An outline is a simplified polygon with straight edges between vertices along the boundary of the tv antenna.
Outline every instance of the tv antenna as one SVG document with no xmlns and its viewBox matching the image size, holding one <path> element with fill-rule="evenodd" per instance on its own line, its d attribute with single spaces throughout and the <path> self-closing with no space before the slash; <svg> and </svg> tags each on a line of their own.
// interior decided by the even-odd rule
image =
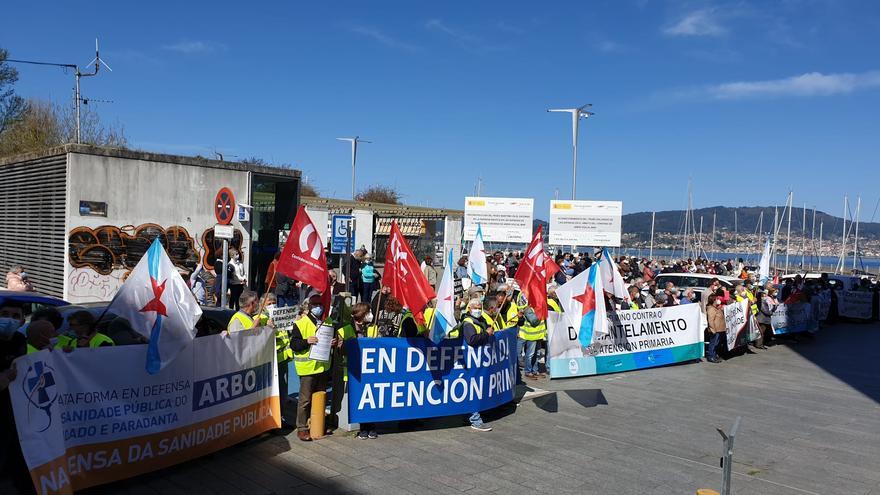
<svg viewBox="0 0 880 495">
<path fill-rule="evenodd" d="M 75 99 L 76 133 L 75 139 L 77 144 L 81 143 L 81 105 L 86 104 L 90 101 L 101 101 L 99 100 L 82 98 L 80 87 L 80 79 L 83 77 L 90 77 L 98 75 L 101 64 L 112 73 L 112 69 L 99 55 L 99 47 L 98 40 L 96 37 L 95 44 L 96 51 L 94 60 L 85 65 L 88 66 L 94 64 L 94 68 L 93 72 L 82 72 L 77 64 L 65 64 L 35 61 L 15 59 L 7 59 L 8 62 L 60 67 L 66 71 L 68 69 L 73 69 L 75 78 Z"/>
</svg>

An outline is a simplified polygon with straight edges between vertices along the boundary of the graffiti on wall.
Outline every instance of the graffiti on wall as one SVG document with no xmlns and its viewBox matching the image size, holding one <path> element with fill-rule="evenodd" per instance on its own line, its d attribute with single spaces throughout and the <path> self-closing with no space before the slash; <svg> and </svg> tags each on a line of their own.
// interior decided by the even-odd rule
<svg viewBox="0 0 880 495">
<path fill-rule="evenodd" d="M 108 276 L 119 270 L 131 271 L 146 252 L 153 240 L 158 238 L 167 252 L 173 264 L 180 269 L 191 272 L 201 261 L 207 269 L 212 269 L 217 247 L 213 238 L 213 227 L 206 229 L 197 242 L 183 226 L 172 226 L 165 228 L 157 224 L 148 223 L 137 226 L 101 226 L 93 229 L 88 227 L 76 227 L 70 231 L 68 244 L 70 265 L 74 268 L 88 268 L 101 275 Z M 238 228 L 230 245 L 240 249 L 244 237 Z"/>
</svg>

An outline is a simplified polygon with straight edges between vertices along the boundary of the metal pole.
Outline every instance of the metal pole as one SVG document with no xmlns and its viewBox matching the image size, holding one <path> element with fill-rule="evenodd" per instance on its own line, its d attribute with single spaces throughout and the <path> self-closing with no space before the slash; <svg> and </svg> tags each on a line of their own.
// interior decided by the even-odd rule
<svg viewBox="0 0 880 495">
<path fill-rule="evenodd" d="M 848 210 L 848 198 L 845 194 L 844 202 L 843 225 L 843 229 L 841 245 L 841 251 L 840 260 L 838 261 L 838 265 L 835 270 L 836 273 L 842 272 L 843 270 L 845 259 L 846 239 L 847 235 L 846 226 L 846 217 Z"/>
<path fill-rule="evenodd" d="M 738 247 L 738 220 L 737 211 L 738 210 L 734 209 L 735 230 L 735 250 L 737 253 L 739 252 Z"/>
<path fill-rule="evenodd" d="M 737 417 L 733 427 L 729 435 L 725 434 L 720 428 L 715 428 L 723 438 L 723 452 L 721 462 L 723 470 L 722 473 L 722 484 L 721 495 L 730 495 L 731 489 L 733 457 L 733 450 L 735 437 L 742 417 Z"/>
<path fill-rule="evenodd" d="M 577 150 L 578 132 L 580 115 L 580 111 L 578 110 L 572 112 L 572 128 L 573 150 L 572 194 L 572 200 L 576 200 L 576 186 L 577 164 Z"/>
<path fill-rule="evenodd" d="M 815 241 L 815 232 L 816 214 L 816 210 L 815 205 L 813 211 L 813 216 L 811 230 L 811 246 L 814 253 L 816 248 Z M 810 269 L 813 270 L 813 257 L 811 254 L 811 264 Z"/>
<path fill-rule="evenodd" d="M 824 221 L 820 222 L 819 236 L 818 255 L 817 253 L 818 263 L 818 271 L 821 272 L 822 270 L 822 243 L 823 233 Z"/>
<path fill-rule="evenodd" d="M 806 203 L 804 203 L 803 212 L 802 210 L 803 215 L 802 224 L 802 252 L 801 269 L 804 270 L 805 264 L 806 240 Z"/>
<path fill-rule="evenodd" d="M 225 309 L 228 305 L 227 291 L 228 287 L 228 255 L 228 239 L 223 239 L 223 253 L 222 258 L 223 266 L 222 268 L 223 272 L 221 276 L 221 307 Z"/>
<path fill-rule="evenodd" d="M 857 201 L 857 205 L 855 219 L 854 249 L 853 258 L 852 269 L 855 270 L 857 261 L 858 253 L 858 245 L 859 223 L 860 209 L 861 199 L 858 195 Z"/>
<path fill-rule="evenodd" d="M 787 240 L 786 248 L 785 269 L 786 275 L 789 271 L 790 242 L 791 240 L 791 228 L 792 206 L 793 194 L 794 193 L 790 192 L 788 205 L 789 209 L 788 213 Z"/>
<path fill-rule="evenodd" d="M 716 252 L 715 236 L 716 218 L 716 213 L 717 212 L 713 211 L 712 235 L 711 244 L 712 244 L 713 254 L 715 250 Z M 713 260 L 714 258 L 714 253 L 713 255 Z"/>
<path fill-rule="evenodd" d="M 357 143 L 358 139 L 356 136 L 352 141 L 352 195 L 351 193 L 352 200 L 355 200 L 356 192 L 355 181 L 356 165 L 357 147 Z"/>
<path fill-rule="evenodd" d="M 655 220 L 655 216 L 656 212 L 652 212 L 652 223 L 650 240 L 649 255 L 649 259 L 653 260 L 653 250 L 654 236 Z"/>
<path fill-rule="evenodd" d="M 78 66 L 75 71 L 75 103 L 76 125 L 76 143 L 81 145 L 81 110 L 80 105 L 81 105 L 80 82 L 80 74 Z"/>
</svg>

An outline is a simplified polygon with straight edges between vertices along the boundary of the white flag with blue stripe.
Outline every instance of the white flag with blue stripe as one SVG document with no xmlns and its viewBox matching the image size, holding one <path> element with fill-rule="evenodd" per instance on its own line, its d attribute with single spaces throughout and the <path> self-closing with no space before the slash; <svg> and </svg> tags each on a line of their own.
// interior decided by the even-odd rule
<svg viewBox="0 0 880 495">
<path fill-rule="evenodd" d="M 475 238 L 472 244 L 468 257 L 468 274 L 474 285 L 479 285 L 488 281 L 488 273 L 486 261 L 486 254 L 484 246 L 481 226 L 478 222 Z"/>
<path fill-rule="evenodd" d="M 434 343 L 438 343 L 444 339 L 447 335 L 457 324 L 455 317 L 455 298 L 454 294 L 453 263 L 452 251 L 450 249 L 448 257 L 440 283 L 437 289 L 437 302 L 434 312 L 430 338 Z"/>
<path fill-rule="evenodd" d="M 133 330 L 149 338 L 146 360 L 146 368 L 149 373 L 155 374 L 167 365 L 187 346 L 194 340 L 196 332 L 195 327 L 202 313 L 197 301 L 168 256 L 157 237 L 129 275 L 111 303 L 108 311 L 128 320 Z"/>
</svg>

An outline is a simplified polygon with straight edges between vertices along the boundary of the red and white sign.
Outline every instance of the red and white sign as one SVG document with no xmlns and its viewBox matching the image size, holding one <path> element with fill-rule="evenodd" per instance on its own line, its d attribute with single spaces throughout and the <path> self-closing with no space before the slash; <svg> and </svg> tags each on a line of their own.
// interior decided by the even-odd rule
<svg viewBox="0 0 880 495">
<path fill-rule="evenodd" d="M 214 207 L 215 216 L 218 223 L 222 225 L 229 225 L 235 216 L 236 208 L 235 198 L 231 190 L 227 187 L 223 187 L 218 192 L 215 198 Z"/>
</svg>

